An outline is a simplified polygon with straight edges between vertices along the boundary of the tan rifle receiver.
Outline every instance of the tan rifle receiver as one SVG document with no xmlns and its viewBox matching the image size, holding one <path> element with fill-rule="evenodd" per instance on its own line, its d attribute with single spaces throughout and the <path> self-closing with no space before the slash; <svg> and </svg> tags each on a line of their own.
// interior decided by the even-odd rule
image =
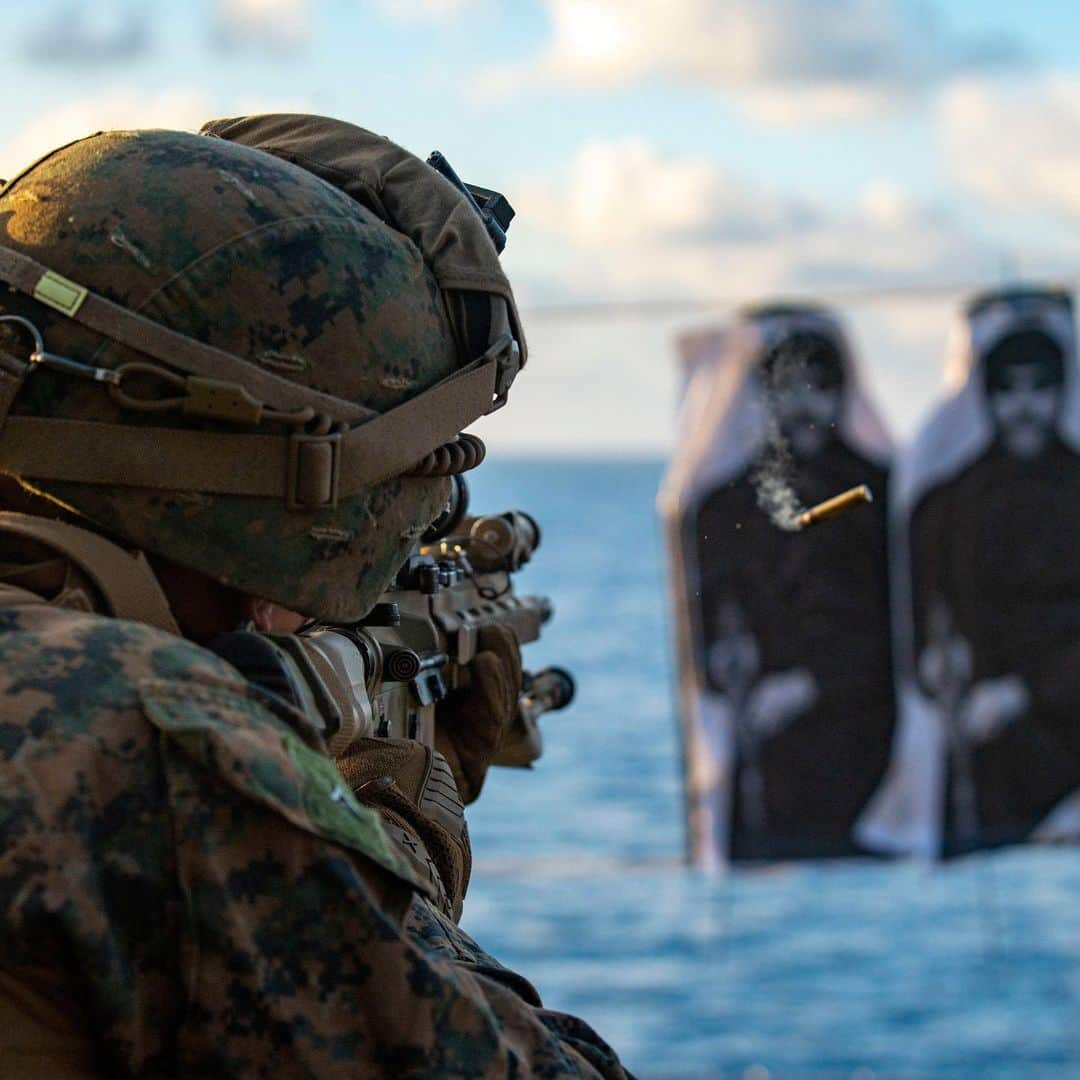
<svg viewBox="0 0 1080 1080">
<path fill-rule="evenodd" d="M 494 622 L 511 628 L 522 645 L 538 640 L 553 611 L 547 596 L 516 596 L 511 576 L 529 561 L 541 538 L 535 520 L 519 510 L 503 514 L 453 520 L 450 535 L 421 544 L 370 614 L 359 623 L 348 626 L 314 626 L 297 635 L 267 635 L 289 672 L 290 689 L 309 716 L 318 717 L 326 730 L 331 751 L 339 756 L 358 738 L 368 736 L 415 739 L 434 746 L 435 714 L 439 701 L 467 684 L 469 666 L 476 655 L 478 632 Z M 494 764 L 526 768 L 543 753 L 538 717 L 569 704 L 574 694 L 574 681 L 566 671 L 554 667 L 526 676 L 515 716 Z"/>
</svg>

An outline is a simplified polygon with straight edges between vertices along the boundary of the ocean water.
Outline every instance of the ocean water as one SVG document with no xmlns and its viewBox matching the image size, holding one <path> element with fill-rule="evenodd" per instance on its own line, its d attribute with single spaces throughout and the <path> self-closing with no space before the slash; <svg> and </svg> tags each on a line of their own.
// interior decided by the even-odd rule
<svg viewBox="0 0 1080 1080">
<path fill-rule="evenodd" d="M 474 510 L 526 509 L 542 523 L 544 543 L 520 577 L 520 590 L 551 595 L 557 613 L 543 640 L 525 650 L 528 667 L 559 663 L 577 676 L 578 696 L 571 708 L 545 720 L 545 756 L 532 771 L 494 770 L 470 820 L 476 863 L 462 925 L 488 949 L 535 983 L 549 1007 L 573 1012 L 591 1022 L 641 1077 L 840 1078 L 1080 1078 L 1080 854 L 1075 850 L 1014 849 L 938 867 L 909 863 L 815 863 L 706 876 L 683 866 L 680 776 L 660 538 L 652 506 L 661 464 L 557 461 L 489 463 L 472 476 Z"/>
</svg>

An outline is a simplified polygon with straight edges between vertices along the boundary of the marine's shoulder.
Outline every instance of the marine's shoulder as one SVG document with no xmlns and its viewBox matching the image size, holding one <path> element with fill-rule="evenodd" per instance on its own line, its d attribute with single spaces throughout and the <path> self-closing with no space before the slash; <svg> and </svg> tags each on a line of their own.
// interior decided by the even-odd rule
<svg viewBox="0 0 1080 1080">
<path fill-rule="evenodd" d="M 377 812 L 359 804 L 326 751 L 321 735 L 288 704 L 255 686 L 231 665 L 197 644 L 140 623 L 37 605 L 0 610 L 0 698 L 5 706 L 0 728 L 0 771 L 7 763 L 16 776 L 45 769 L 71 776 L 98 774 L 101 761 L 109 760 L 112 778 L 121 786 L 140 788 L 163 761 L 174 789 L 211 779 L 218 798 L 289 821 L 301 830 L 366 856 L 412 888 L 429 891 L 387 839 Z"/>
<path fill-rule="evenodd" d="M 122 620 L 95 613 L 36 604 L 0 607 L 0 691 L 11 705 L 21 692 L 58 687 L 69 681 L 77 685 L 81 700 L 106 700 L 115 705 L 136 700 L 138 683 L 148 679 L 243 684 L 245 679 L 225 661 L 191 641 L 139 622 Z"/>
</svg>

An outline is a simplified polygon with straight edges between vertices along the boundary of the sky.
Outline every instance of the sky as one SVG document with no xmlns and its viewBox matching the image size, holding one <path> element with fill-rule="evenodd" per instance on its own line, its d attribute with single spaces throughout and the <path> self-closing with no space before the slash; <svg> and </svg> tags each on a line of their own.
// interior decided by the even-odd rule
<svg viewBox="0 0 1080 1080">
<path fill-rule="evenodd" d="M 507 409 L 477 427 L 496 452 L 644 456 L 664 452 L 673 443 L 678 388 L 673 338 L 683 329 L 723 323 L 740 302 L 780 298 L 821 298 L 837 304 L 850 326 L 872 392 L 899 438 L 908 436 L 938 393 L 950 319 L 971 289 L 1016 281 L 1074 281 L 1080 245 L 1080 4 L 1056 0 L 624 0 L 192 0 L 182 5 L 152 0 L 40 0 L 32 6 L 0 0 L 12 28 L 0 81 L 5 103 L 0 175 L 12 175 L 41 152 L 99 129 L 147 126 L 195 129 L 210 117 L 279 110 L 328 113 L 387 135 L 421 156 L 440 148 L 465 179 L 504 191 L 518 211 L 504 259 L 523 311 L 531 355 Z"/>
</svg>

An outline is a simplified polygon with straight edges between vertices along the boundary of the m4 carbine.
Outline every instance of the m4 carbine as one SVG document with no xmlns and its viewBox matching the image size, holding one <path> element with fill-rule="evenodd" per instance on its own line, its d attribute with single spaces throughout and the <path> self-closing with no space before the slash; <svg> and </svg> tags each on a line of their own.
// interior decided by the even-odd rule
<svg viewBox="0 0 1080 1080">
<path fill-rule="evenodd" d="M 515 594 L 511 576 L 530 560 L 541 539 L 535 519 L 520 510 L 480 517 L 467 517 L 468 492 L 463 478 L 456 476 L 453 495 L 444 514 L 433 524 L 374 609 L 361 622 L 350 625 L 314 625 L 297 634 L 236 634 L 236 643 L 214 648 L 250 674 L 254 663 L 250 655 L 238 656 L 236 650 L 271 649 L 274 656 L 263 661 L 264 675 L 253 680 L 287 697 L 324 728 L 331 753 L 339 757 L 358 737 L 412 738 L 434 747 L 436 707 L 444 697 L 465 685 L 481 628 L 495 623 L 511 628 L 522 645 L 537 640 L 553 612 L 548 597 Z M 525 676 L 516 712 L 493 763 L 526 768 L 543 753 L 538 718 L 545 712 L 564 708 L 574 697 L 574 681 L 564 669 L 552 667 Z"/>
</svg>

